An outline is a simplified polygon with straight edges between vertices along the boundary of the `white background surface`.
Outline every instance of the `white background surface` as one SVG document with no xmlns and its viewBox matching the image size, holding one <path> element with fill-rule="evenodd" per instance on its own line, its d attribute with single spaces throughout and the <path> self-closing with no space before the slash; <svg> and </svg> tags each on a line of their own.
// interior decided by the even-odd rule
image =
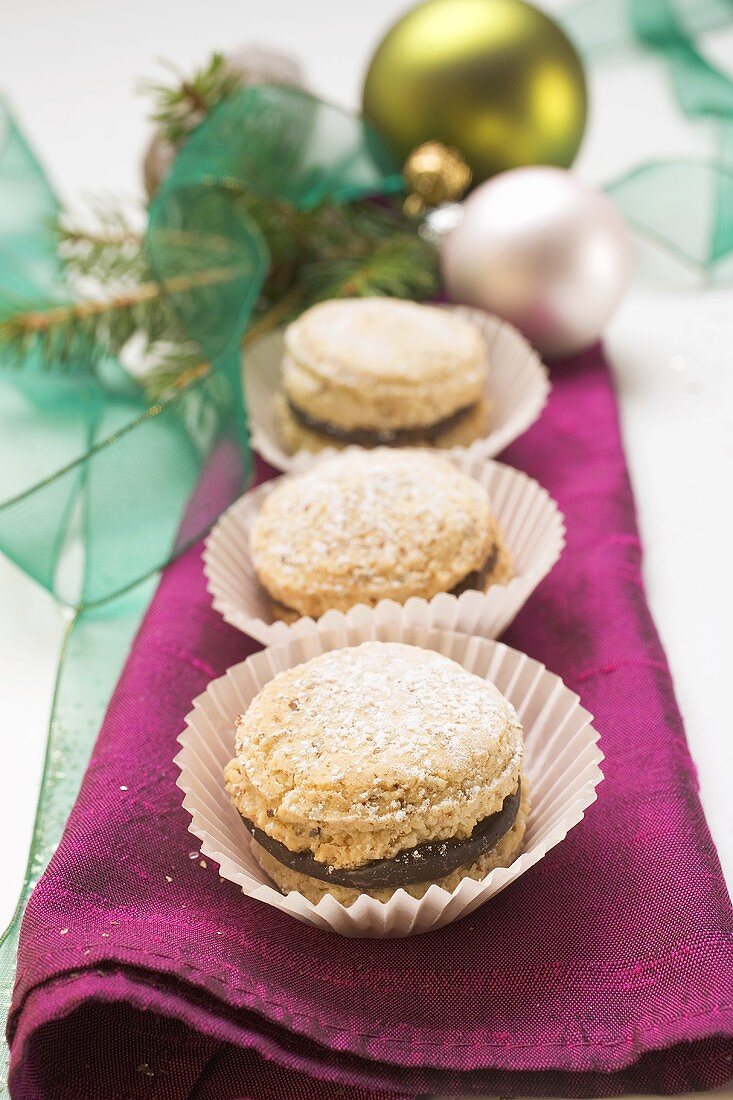
<svg viewBox="0 0 733 1100">
<path fill-rule="evenodd" d="M 650 277 L 643 262 L 632 289 L 608 332 L 608 344 L 618 384 L 624 436 L 646 552 L 644 572 L 651 606 L 669 657 L 692 751 L 699 770 L 702 798 L 729 882 L 733 883 L 733 820 L 731 814 L 731 742 L 733 738 L 733 560 L 733 290 L 687 290 Z M 248 40 L 278 46 L 301 56 L 314 91 L 356 108 L 364 66 L 371 48 L 405 4 L 397 0 L 374 0 L 356 5 L 339 0 L 267 0 L 211 0 L 197 4 L 176 0 L 128 0 L 125 4 L 95 0 L 6 0 L 0 19 L 0 86 L 64 199 L 76 203 L 99 193 L 140 195 L 139 159 L 148 131 L 143 98 L 134 93 L 139 77 L 162 75 L 155 58 L 171 59 L 188 72 L 214 49 L 228 49 Z M 0 894 L 0 926 L 10 916 L 22 876 L 32 820 L 62 620 L 50 598 L 0 558 L 0 834 L 4 839 Z M 591 81 L 592 109 L 588 134 L 577 168 L 589 180 L 602 182 L 647 157 L 712 151 L 712 131 L 702 124 L 692 128 L 680 117 L 658 62 L 636 58 L 597 65 Z M 706 49 L 733 72 L 733 30 L 706 40 Z"/>
</svg>

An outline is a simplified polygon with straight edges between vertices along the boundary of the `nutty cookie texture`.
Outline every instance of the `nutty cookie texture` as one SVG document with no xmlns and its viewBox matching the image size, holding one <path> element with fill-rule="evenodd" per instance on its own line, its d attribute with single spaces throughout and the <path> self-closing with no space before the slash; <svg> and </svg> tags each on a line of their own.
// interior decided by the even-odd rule
<svg viewBox="0 0 733 1100">
<path fill-rule="evenodd" d="M 469 588 L 485 589 L 493 583 L 505 583 L 512 575 L 511 558 L 495 520 L 485 488 L 444 459 L 427 451 L 380 448 L 373 451 L 352 451 L 317 464 L 305 474 L 285 479 L 266 499 L 252 531 L 251 550 L 257 576 L 275 603 L 275 613 L 282 617 L 319 616 L 329 609 L 346 610 L 358 603 L 373 605 L 385 597 L 402 603 L 414 595 L 429 599 L 438 593 Z"/>
<path fill-rule="evenodd" d="M 355 443 L 363 446 L 424 444 L 449 446 L 472 440 L 486 431 L 489 412 L 484 390 L 488 369 L 487 346 L 478 328 L 463 317 L 442 308 L 385 298 L 326 301 L 309 309 L 286 329 L 282 392 L 275 399 L 275 418 L 282 442 L 291 452 L 302 448 L 312 450 Z"/>
<path fill-rule="evenodd" d="M 419 897 L 434 881 L 450 890 L 464 877 L 482 877 L 495 866 L 509 865 L 521 848 L 527 812 L 526 783 L 520 782 L 523 751 L 522 730 L 515 710 L 492 684 L 436 652 L 404 644 L 375 641 L 325 654 L 277 675 L 265 686 L 236 725 L 236 754 L 225 770 L 226 789 L 250 830 L 268 845 L 253 842 L 253 854 L 283 891 L 297 889 L 315 902 L 327 892 L 349 905 L 361 891 L 329 882 L 330 875 L 348 883 L 348 874 L 370 875 L 368 894 L 386 901 L 399 885 Z M 405 874 L 403 853 L 414 858 L 414 876 Z M 490 849 L 481 851 L 481 833 L 489 837 Z M 426 880 L 422 858 L 435 874 Z M 318 867 L 317 873 L 303 874 L 302 866 Z M 471 855 L 461 863 L 462 851 Z"/>
</svg>

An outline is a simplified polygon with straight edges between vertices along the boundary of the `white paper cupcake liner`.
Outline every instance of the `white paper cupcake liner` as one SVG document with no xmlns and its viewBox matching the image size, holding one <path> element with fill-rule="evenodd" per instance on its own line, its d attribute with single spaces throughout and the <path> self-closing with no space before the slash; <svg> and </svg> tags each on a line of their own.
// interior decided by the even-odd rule
<svg viewBox="0 0 733 1100">
<path fill-rule="evenodd" d="M 491 638 L 498 636 L 514 618 L 538 584 L 557 562 L 565 542 L 563 517 L 555 502 L 537 482 L 509 466 L 463 453 L 445 455 L 449 460 L 487 489 L 494 514 L 511 554 L 515 576 L 505 585 L 493 585 L 486 592 L 467 591 L 458 596 L 443 592 L 429 600 L 412 596 L 404 605 L 404 623 L 469 633 Z M 280 483 L 277 478 L 246 493 L 222 515 L 208 538 L 204 554 L 204 567 L 214 607 L 226 621 L 264 644 L 274 644 L 310 628 L 314 620 L 303 617 L 291 625 L 275 619 L 270 598 L 258 582 L 250 551 L 250 533 L 265 498 Z M 317 622 L 328 628 L 333 613 L 327 611 Z M 380 601 L 379 608 L 393 601 Z"/>
<path fill-rule="evenodd" d="M 473 458 L 490 458 L 498 454 L 537 420 L 545 405 L 550 391 L 549 373 L 537 353 L 522 335 L 510 324 L 480 310 L 462 306 L 445 306 L 465 316 L 480 328 L 487 344 L 490 363 L 485 390 L 492 407 L 491 430 L 466 447 L 456 446 L 450 452 L 466 453 Z M 250 417 L 251 442 L 254 449 L 270 464 L 283 471 L 306 469 L 314 460 L 314 454 L 304 449 L 290 455 L 282 446 L 276 429 L 273 400 L 280 387 L 283 346 L 283 330 L 265 336 L 248 350 L 245 357 L 244 380 Z M 334 453 L 334 448 L 325 448 L 319 455 Z"/>
<path fill-rule="evenodd" d="M 309 631 L 281 645 L 265 649 L 230 669 L 195 700 L 179 742 L 183 746 L 175 760 L 180 770 L 178 785 L 184 793 L 183 805 L 191 816 L 190 830 L 199 840 L 203 856 L 219 865 L 221 875 L 239 885 L 246 895 L 271 905 L 312 926 L 354 937 L 398 937 L 435 930 L 473 911 L 509 885 L 563 839 L 595 799 L 602 757 L 590 714 L 580 706 L 578 697 L 541 664 L 496 641 L 405 625 L 400 608 L 393 607 L 376 610 L 362 608 L 354 622 L 333 616 L 328 630 L 313 624 Z M 419 900 L 398 889 L 386 903 L 363 894 L 348 908 L 328 894 L 315 905 L 296 891 L 284 896 L 274 887 L 251 853 L 251 837 L 224 789 L 223 769 L 233 755 L 235 719 L 275 674 L 333 649 L 359 644 L 368 639 L 406 642 L 441 652 L 474 673 L 493 681 L 517 709 L 525 733 L 525 760 L 522 772 L 529 780 L 531 804 L 522 854 L 507 868 L 497 868 L 481 881 L 466 878 L 450 893 L 435 884 Z"/>
</svg>

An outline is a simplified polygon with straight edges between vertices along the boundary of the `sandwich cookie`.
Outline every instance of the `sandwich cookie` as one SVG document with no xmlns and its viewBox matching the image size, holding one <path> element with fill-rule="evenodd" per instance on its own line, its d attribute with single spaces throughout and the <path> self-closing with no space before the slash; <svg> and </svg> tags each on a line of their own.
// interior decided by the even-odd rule
<svg viewBox="0 0 733 1100">
<path fill-rule="evenodd" d="M 331 609 L 346 611 L 359 602 L 373 607 L 383 598 L 402 603 L 414 596 L 430 599 L 442 591 L 459 595 L 468 588 L 484 591 L 492 584 L 507 582 L 512 576 L 511 557 L 496 522 L 485 488 L 444 458 L 429 451 L 379 448 L 371 451 L 354 449 L 319 463 L 303 474 L 284 479 L 266 499 L 251 532 L 251 553 L 257 577 L 273 601 L 276 616 L 287 620 L 303 616 L 318 617 Z"/>
<path fill-rule="evenodd" d="M 364 298 L 325 301 L 304 312 L 286 331 L 282 390 L 276 397 L 276 422 L 283 444 L 292 453 L 300 449 L 316 451 L 325 447 L 430 445 L 444 447 L 470 443 L 488 430 L 488 405 L 484 392 L 488 368 L 488 348 L 479 330 L 465 318 L 441 308 L 389 298 Z"/>
<path fill-rule="evenodd" d="M 328 653 L 274 676 L 237 721 L 234 758 L 225 769 L 226 788 L 251 835 L 254 857 L 284 893 L 296 890 L 315 903 L 327 893 L 348 906 L 363 892 L 385 901 L 400 887 L 418 898 L 434 883 L 450 891 L 465 877 L 483 879 L 494 867 L 510 865 L 521 850 L 528 810 L 527 783 L 522 779 L 523 737 L 517 713 L 494 685 L 436 652 L 404 644 L 373 641 Z"/>
</svg>

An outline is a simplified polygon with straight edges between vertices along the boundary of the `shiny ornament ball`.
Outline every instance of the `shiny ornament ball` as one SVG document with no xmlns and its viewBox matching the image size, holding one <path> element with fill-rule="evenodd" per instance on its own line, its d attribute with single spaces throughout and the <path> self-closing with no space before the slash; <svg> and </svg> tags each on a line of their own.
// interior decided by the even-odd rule
<svg viewBox="0 0 733 1100">
<path fill-rule="evenodd" d="M 569 167 L 578 151 L 585 127 L 587 102 L 585 75 L 579 56 L 562 30 L 550 18 L 522 0 L 428 0 L 409 11 L 392 27 L 376 50 L 368 70 L 363 91 L 363 113 L 373 123 L 402 164 L 414 149 L 431 140 L 456 148 L 466 160 L 476 184 L 506 169 L 537 163 Z"/>
<path fill-rule="evenodd" d="M 435 207 L 462 197 L 471 182 L 471 172 L 462 156 L 454 149 L 437 142 L 428 142 L 414 150 L 406 160 L 403 170 L 403 178 L 408 191 L 408 196 L 405 203 L 405 211 L 409 214 L 420 215 L 427 207 Z"/>
<path fill-rule="evenodd" d="M 463 204 L 461 221 L 442 240 L 441 261 L 446 291 L 453 301 L 478 307 L 502 317 L 520 329 L 540 352 L 552 358 L 581 351 L 597 340 L 614 311 L 630 279 L 631 251 L 626 225 L 608 197 L 561 168 L 521 168 L 500 175 L 478 187 Z"/>
</svg>

